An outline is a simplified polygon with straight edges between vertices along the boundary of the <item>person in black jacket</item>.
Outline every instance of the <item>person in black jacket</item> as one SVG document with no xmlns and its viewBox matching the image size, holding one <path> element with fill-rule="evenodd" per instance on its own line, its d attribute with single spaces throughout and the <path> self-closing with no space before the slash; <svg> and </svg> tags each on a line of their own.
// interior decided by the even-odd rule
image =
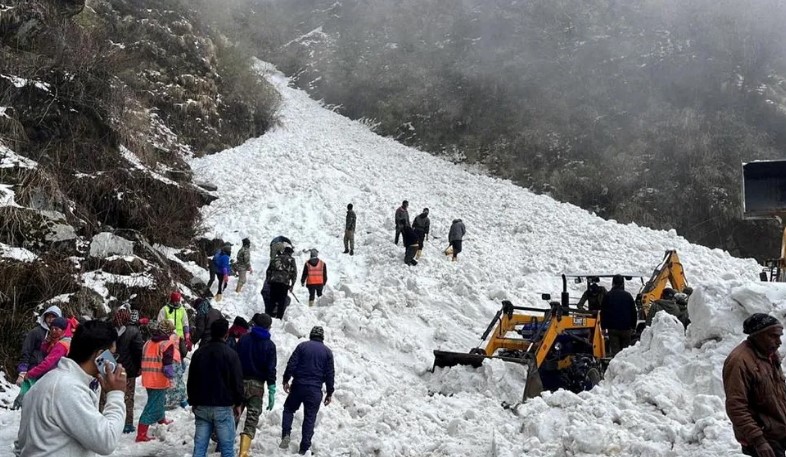
<svg viewBox="0 0 786 457">
<path fill-rule="evenodd" d="M 419 259 L 421 255 L 421 252 L 424 246 L 424 242 L 428 237 L 430 229 L 429 208 L 424 208 L 421 214 L 415 217 L 412 224 L 412 227 L 416 234 L 418 239 L 418 247 L 415 258 Z"/>
<path fill-rule="evenodd" d="M 236 349 L 240 359 L 243 372 L 244 396 L 244 405 L 247 409 L 247 414 L 243 430 L 240 436 L 240 448 L 239 457 L 248 457 L 252 440 L 254 439 L 259 417 L 262 411 L 266 382 L 268 389 L 268 412 L 274 408 L 276 388 L 275 382 L 277 361 L 276 344 L 271 340 L 270 329 L 273 320 L 268 314 L 255 314 L 252 319 L 253 326 L 249 333 L 240 338 Z"/>
<path fill-rule="evenodd" d="M 201 297 L 196 300 L 192 306 L 196 310 L 196 314 L 194 318 L 194 327 L 191 333 L 191 339 L 194 346 L 201 340 L 209 340 L 209 330 L 212 323 L 223 317 L 222 313 L 218 310 L 212 307 L 209 297 L 210 291 L 206 290 Z"/>
<path fill-rule="evenodd" d="M 609 343 L 609 352 L 612 357 L 622 350 L 630 345 L 632 333 L 635 331 L 637 320 L 637 312 L 634 299 L 631 294 L 624 290 L 624 278 L 620 275 L 615 275 L 612 280 L 612 288 L 604 297 L 601 306 L 601 326 L 608 331 Z"/>
<path fill-rule="evenodd" d="M 284 410 L 282 422 L 282 440 L 279 447 L 283 449 L 288 448 L 290 441 L 290 433 L 295 412 L 303 405 L 304 413 L 301 442 L 299 448 L 299 452 L 302 456 L 310 449 L 315 426 L 317 414 L 322 400 L 322 383 L 326 386 L 325 406 L 330 405 L 334 389 L 334 360 L 332 352 L 324 343 L 324 331 L 322 327 L 314 326 L 310 333 L 310 341 L 300 343 L 290 357 L 283 378 L 283 387 L 288 396 L 284 404 Z M 290 388 L 290 381 L 293 377 L 294 379 Z"/>
<path fill-rule="evenodd" d="M 131 321 L 131 314 L 129 309 L 124 306 L 115 311 L 113 319 L 118 335 L 116 346 L 117 361 L 125 368 L 127 376 L 125 395 L 126 415 L 123 433 L 132 433 L 136 431 L 133 424 L 134 408 L 134 400 L 136 379 L 141 373 L 141 366 L 144 343 L 139 327 Z"/>
<path fill-rule="evenodd" d="M 235 415 L 239 415 L 244 396 L 242 367 L 237 353 L 225 344 L 230 323 L 224 318 L 214 321 L 210 328 L 211 340 L 196 350 L 192 356 L 187 386 L 188 401 L 195 416 L 194 457 L 205 457 L 212 431 L 216 431 L 221 457 L 234 457 Z"/>
<path fill-rule="evenodd" d="M 402 230 L 403 240 L 405 248 L 405 256 L 404 260 L 405 264 L 412 266 L 418 265 L 416 259 L 415 261 L 415 256 L 418 250 L 419 246 L 418 237 L 414 230 L 410 227 L 404 227 Z"/>
</svg>

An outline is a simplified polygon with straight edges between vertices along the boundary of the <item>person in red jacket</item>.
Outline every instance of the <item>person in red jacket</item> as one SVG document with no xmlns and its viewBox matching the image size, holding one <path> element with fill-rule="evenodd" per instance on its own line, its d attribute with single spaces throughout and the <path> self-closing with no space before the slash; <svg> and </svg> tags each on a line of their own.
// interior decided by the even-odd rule
<svg viewBox="0 0 786 457">
<path fill-rule="evenodd" d="M 318 250 L 313 248 L 310 252 L 310 260 L 305 263 L 301 278 L 301 285 L 307 287 L 309 294 L 309 306 L 314 306 L 315 296 L 321 297 L 323 292 L 323 288 L 327 281 L 327 271 L 326 264 L 322 260 L 318 258 Z"/>
</svg>

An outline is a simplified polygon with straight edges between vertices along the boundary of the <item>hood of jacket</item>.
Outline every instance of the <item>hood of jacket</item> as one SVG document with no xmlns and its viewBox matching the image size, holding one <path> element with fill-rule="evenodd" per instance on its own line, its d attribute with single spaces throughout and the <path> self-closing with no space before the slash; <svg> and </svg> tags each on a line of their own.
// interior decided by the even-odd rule
<svg viewBox="0 0 786 457">
<path fill-rule="evenodd" d="M 316 257 L 308 260 L 308 263 L 313 266 L 316 266 L 318 263 L 320 259 L 317 257 Z"/>
<path fill-rule="evenodd" d="M 252 328 L 250 332 L 252 336 L 256 339 L 268 340 L 272 337 L 269 330 L 262 327 L 258 327 L 256 326 Z"/>
<path fill-rule="evenodd" d="M 452 222 L 452 224 L 456 224 L 462 222 L 462 219 L 454 219 Z"/>
<path fill-rule="evenodd" d="M 47 308 L 44 312 L 40 314 L 37 320 L 38 324 L 42 326 L 44 329 L 49 330 L 49 326 L 45 323 L 44 318 L 46 314 L 54 314 L 58 317 L 62 317 L 62 312 L 58 306 L 54 305 Z"/>
</svg>

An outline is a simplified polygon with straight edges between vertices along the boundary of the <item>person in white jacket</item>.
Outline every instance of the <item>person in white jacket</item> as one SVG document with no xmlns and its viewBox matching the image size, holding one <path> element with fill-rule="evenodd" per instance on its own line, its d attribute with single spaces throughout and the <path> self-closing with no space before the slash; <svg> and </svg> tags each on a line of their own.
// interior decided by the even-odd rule
<svg viewBox="0 0 786 457">
<path fill-rule="evenodd" d="M 126 383 L 125 369 L 118 363 L 114 372 L 108 369 L 105 375 L 100 376 L 95 360 L 104 350 L 113 348 L 117 339 L 117 332 L 109 322 L 89 321 L 78 327 L 72 339 L 68 356 L 61 359 L 56 368 L 45 375 L 29 390 L 24 399 L 18 439 L 22 457 L 58 456 L 83 457 L 112 454 L 116 448 L 124 426 L 126 412 L 124 398 Z M 106 404 L 102 414 L 98 409 L 99 397 L 98 384 L 107 391 Z"/>
</svg>

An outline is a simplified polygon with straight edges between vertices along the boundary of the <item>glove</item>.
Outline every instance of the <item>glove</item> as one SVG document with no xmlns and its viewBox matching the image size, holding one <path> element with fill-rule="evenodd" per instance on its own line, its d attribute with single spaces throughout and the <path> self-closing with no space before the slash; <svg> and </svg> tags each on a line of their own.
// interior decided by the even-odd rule
<svg viewBox="0 0 786 457">
<path fill-rule="evenodd" d="M 27 373 L 25 372 L 20 372 L 16 381 L 16 385 L 20 387 L 21 387 L 26 377 Z"/>
<path fill-rule="evenodd" d="M 164 366 L 163 371 L 164 375 L 169 379 L 171 379 L 175 377 L 175 373 L 173 365 L 169 364 Z"/>
<path fill-rule="evenodd" d="M 268 405 L 266 409 L 269 411 L 272 410 L 275 404 L 275 400 L 276 386 L 274 385 L 269 385 L 268 388 Z"/>
<path fill-rule="evenodd" d="M 772 448 L 768 442 L 765 441 L 755 446 L 756 452 L 758 456 L 763 457 L 776 457 L 776 455 Z"/>
<path fill-rule="evenodd" d="M 186 334 L 185 336 L 185 340 L 186 344 L 187 352 L 189 352 L 192 350 L 193 346 L 193 344 L 191 340 L 190 334 Z"/>
</svg>

